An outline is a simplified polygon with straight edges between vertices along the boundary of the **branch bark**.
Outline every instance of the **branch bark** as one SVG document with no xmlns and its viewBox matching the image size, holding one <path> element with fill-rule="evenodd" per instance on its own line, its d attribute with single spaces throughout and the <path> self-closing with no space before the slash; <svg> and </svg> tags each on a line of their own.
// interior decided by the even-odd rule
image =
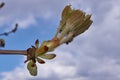
<svg viewBox="0 0 120 80">
<path fill-rule="evenodd" d="M 27 50 L 0 50 L 0 54 L 7 55 L 27 55 Z"/>
</svg>

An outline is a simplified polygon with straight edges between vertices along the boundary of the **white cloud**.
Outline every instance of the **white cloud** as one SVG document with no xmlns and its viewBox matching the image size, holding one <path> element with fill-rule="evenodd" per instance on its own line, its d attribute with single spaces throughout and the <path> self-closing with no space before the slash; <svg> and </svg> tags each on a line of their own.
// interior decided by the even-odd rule
<svg viewBox="0 0 120 80">
<path fill-rule="evenodd" d="M 27 71 L 23 68 L 17 67 L 19 68 L 17 68 L 14 70 L 10 72 L 4 72 L 0 75 L 2 75 L 6 77 L 1 80 L 5 80 L 17 80 L 15 79 L 25 80 L 28 75 Z"/>
<path fill-rule="evenodd" d="M 36 25 L 37 24 L 35 18 L 33 16 L 29 16 L 23 19 L 15 21 L 19 24 L 19 26 L 22 28 L 26 28 L 32 25 Z"/>
<path fill-rule="evenodd" d="M 20 20 L 21 22 L 19 23 L 25 24 L 24 27 L 31 25 L 29 24 L 34 24 L 34 21 L 36 21 L 36 18 L 49 19 L 55 19 L 57 18 L 58 20 L 58 16 L 61 17 L 59 16 L 62 9 L 66 4 L 68 2 L 65 0 L 61 0 L 60 2 L 55 0 L 50 0 L 52 1 L 46 0 L 31 0 L 33 1 L 25 0 L 3 0 L 1 1 L 5 2 L 5 6 L 1 9 L 0 14 L 0 19 L 1 23 L 0 25 L 3 26 L 4 24 L 8 24 L 9 25 L 14 23 L 14 25 L 17 21 L 15 20 Z M 32 19 L 34 19 L 29 22 L 28 21 L 28 20 L 30 16 L 30 19 L 32 15 Z M 21 28 L 23 28 L 23 26 L 18 26 Z"/>
</svg>

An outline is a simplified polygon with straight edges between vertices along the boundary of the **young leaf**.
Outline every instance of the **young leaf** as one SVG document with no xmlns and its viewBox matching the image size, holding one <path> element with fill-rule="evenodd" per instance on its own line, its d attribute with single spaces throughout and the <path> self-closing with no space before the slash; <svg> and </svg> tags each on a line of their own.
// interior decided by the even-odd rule
<svg viewBox="0 0 120 80">
<path fill-rule="evenodd" d="M 48 60 L 51 59 L 55 58 L 57 56 L 54 54 L 44 54 L 40 56 L 41 58 L 48 59 Z"/>
<path fill-rule="evenodd" d="M 35 45 L 37 49 L 39 46 L 39 41 L 38 38 L 35 42 Z"/>
<path fill-rule="evenodd" d="M 32 61 L 29 61 L 27 65 L 27 70 L 28 68 L 29 72 L 32 76 L 36 76 L 37 74 L 37 67 L 35 63 L 31 60 Z"/>
<path fill-rule="evenodd" d="M 46 62 L 42 60 L 43 59 L 37 58 L 38 63 L 43 64 Z"/>
</svg>

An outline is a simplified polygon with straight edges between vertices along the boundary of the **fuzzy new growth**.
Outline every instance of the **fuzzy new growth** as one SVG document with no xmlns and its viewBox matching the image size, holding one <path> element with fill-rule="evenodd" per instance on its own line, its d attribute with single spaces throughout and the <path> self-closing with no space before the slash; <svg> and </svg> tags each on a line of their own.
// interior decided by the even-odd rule
<svg viewBox="0 0 120 80">
<path fill-rule="evenodd" d="M 36 76 L 37 74 L 37 70 L 36 61 L 42 64 L 45 63 L 41 58 L 48 59 L 52 59 L 57 55 L 53 54 L 47 54 L 45 53 L 53 51 L 57 47 L 65 43 L 67 44 L 71 42 L 75 37 L 84 32 L 89 28 L 92 23 L 92 21 L 91 19 L 90 21 L 91 15 L 87 14 L 84 12 L 80 10 L 71 9 L 71 6 L 69 5 L 65 7 L 62 12 L 61 19 L 59 26 L 55 35 L 51 40 L 45 41 L 42 43 L 40 47 L 39 46 L 39 41 L 37 40 L 36 39 L 35 46 L 32 46 L 32 48 L 29 48 L 27 54 L 27 60 L 25 62 L 29 61 L 28 64 L 28 66 L 27 67 L 31 75 Z"/>
</svg>

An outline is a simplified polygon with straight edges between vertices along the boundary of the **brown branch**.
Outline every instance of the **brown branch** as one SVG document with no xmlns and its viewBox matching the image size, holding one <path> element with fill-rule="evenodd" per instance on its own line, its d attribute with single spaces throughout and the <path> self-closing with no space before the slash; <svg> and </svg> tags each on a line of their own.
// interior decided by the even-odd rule
<svg viewBox="0 0 120 80">
<path fill-rule="evenodd" d="M 7 55 L 5 54 L 10 55 L 27 55 L 27 50 L 0 50 L 0 54 Z"/>
</svg>

